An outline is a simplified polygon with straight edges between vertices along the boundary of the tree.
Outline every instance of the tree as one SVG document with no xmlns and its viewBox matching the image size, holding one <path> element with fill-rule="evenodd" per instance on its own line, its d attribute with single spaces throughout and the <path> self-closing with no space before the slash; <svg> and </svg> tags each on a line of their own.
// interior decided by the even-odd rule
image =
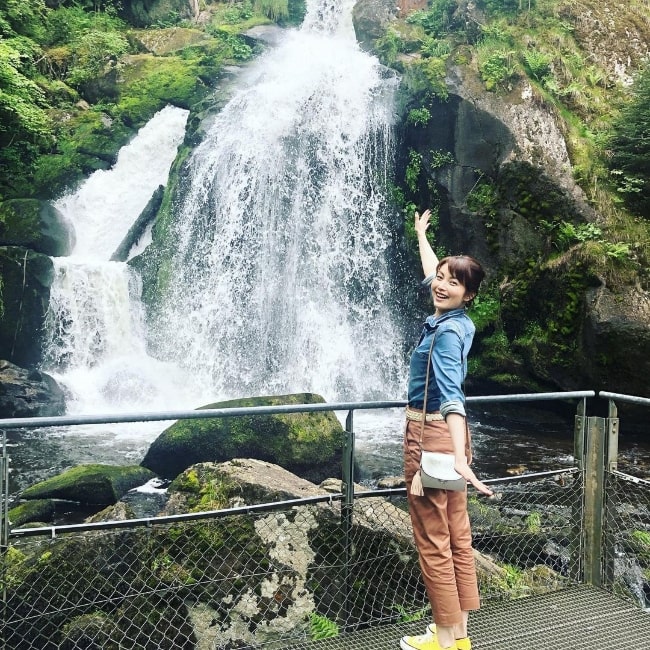
<svg viewBox="0 0 650 650">
<path fill-rule="evenodd" d="M 609 165 L 616 182 L 618 190 L 631 210 L 650 218 L 650 63 L 638 73 L 633 86 L 631 100 L 624 108 L 614 123 L 610 144 L 611 155 Z"/>
</svg>

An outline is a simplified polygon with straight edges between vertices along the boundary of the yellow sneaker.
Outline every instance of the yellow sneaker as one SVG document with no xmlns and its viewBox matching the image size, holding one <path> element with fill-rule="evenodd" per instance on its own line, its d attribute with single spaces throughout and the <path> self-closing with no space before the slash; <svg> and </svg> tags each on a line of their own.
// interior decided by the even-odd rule
<svg viewBox="0 0 650 650">
<path fill-rule="evenodd" d="M 402 650 L 457 650 L 457 645 L 455 644 L 447 648 L 442 648 L 439 644 L 436 636 L 428 630 L 425 634 L 421 635 L 408 637 L 406 636 L 400 640 L 400 646 Z"/>
<path fill-rule="evenodd" d="M 456 645 L 458 650 L 471 650 L 472 646 L 469 637 L 465 637 L 460 639 L 456 639 Z M 427 628 L 427 633 L 431 636 L 435 636 L 436 632 L 436 623 L 430 623 Z"/>
</svg>

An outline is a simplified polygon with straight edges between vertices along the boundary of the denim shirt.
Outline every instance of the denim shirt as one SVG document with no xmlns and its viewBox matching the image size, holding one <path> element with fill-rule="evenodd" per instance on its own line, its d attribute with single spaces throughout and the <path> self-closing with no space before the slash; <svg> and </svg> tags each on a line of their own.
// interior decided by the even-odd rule
<svg viewBox="0 0 650 650">
<path fill-rule="evenodd" d="M 427 364 L 432 338 L 435 335 L 427 396 L 427 412 L 440 411 L 444 418 L 450 413 L 458 413 L 465 416 L 464 397 L 462 385 L 467 371 L 467 358 L 476 328 L 462 307 L 445 313 L 441 317 L 429 316 L 426 320 L 418 344 L 411 356 L 408 389 L 408 403 L 411 408 L 422 411 L 423 406 Z"/>
</svg>

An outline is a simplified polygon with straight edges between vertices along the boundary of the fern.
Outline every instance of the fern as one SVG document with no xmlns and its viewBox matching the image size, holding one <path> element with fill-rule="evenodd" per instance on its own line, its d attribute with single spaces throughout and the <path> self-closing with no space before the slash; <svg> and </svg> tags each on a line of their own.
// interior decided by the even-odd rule
<svg viewBox="0 0 650 650">
<path fill-rule="evenodd" d="M 309 616 L 310 626 L 310 635 L 312 640 L 318 640 L 335 637 L 339 635 L 339 628 L 337 624 L 329 619 L 316 613 L 312 612 Z"/>
</svg>

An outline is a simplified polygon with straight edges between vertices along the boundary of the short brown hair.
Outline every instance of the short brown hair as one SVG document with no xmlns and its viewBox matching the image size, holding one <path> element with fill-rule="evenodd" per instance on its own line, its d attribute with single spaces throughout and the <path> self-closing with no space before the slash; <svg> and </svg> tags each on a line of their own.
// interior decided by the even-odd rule
<svg viewBox="0 0 650 650">
<path fill-rule="evenodd" d="M 465 288 L 468 293 L 477 294 L 481 283 L 485 276 L 485 272 L 480 264 L 475 258 L 465 255 L 458 255 L 454 256 L 448 256 L 440 260 L 436 268 L 436 273 L 446 263 L 450 274 L 460 282 Z"/>
</svg>

